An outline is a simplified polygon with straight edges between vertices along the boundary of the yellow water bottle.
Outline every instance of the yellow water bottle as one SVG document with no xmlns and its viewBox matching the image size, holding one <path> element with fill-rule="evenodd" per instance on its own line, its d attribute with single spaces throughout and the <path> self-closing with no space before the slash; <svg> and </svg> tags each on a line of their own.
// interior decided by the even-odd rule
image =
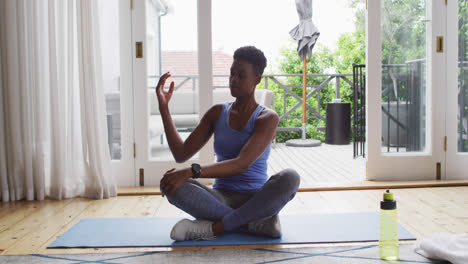
<svg viewBox="0 0 468 264">
<path fill-rule="evenodd" d="M 383 200 L 380 204 L 381 207 L 380 232 L 379 246 L 380 258 L 384 260 L 398 260 L 399 253 L 399 249 L 397 229 L 397 217 L 396 202 L 393 198 L 393 194 L 388 189 L 383 196 Z"/>
</svg>

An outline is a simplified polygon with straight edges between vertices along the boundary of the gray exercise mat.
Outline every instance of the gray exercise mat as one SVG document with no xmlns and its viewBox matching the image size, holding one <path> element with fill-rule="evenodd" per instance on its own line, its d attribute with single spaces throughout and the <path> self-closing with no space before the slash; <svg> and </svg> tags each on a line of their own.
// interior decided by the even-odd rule
<svg viewBox="0 0 468 264">
<path fill-rule="evenodd" d="M 176 242 L 170 239 L 169 235 L 172 227 L 180 218 L 105 218 L 83 219 L 51 244 L 48 248 L 98 247 L 158 247 L 232 245 L 261 244 L 288 244 L 311 243 L 358 242 L 379 241 L 380 213 L 369 212 L 371 213 L 325 214 L 295 215 L 280 216 L 283 234 L 282 238 L 276 239 L 254 236 L 242 233 L 228 233 L 209 241 L 188 241 Z M 415 240 L 416 238 L 400 225 L 398 225 L 399 240 Z"/>
</svg>

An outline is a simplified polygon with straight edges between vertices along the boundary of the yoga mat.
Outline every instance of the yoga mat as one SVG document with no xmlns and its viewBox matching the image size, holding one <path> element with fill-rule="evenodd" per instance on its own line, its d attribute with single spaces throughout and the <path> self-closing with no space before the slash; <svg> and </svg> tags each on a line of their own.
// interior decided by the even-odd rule
<svg viewBox="0 0 468 264">
<path fill-rule="evenodd" d="M 166 247 L 185 246 L 241 245 L 254 244 L 287 244 L 310 243 L 357 242 L 379 241 L 380 218 L 379 213 L 320 214 L 280 216 L 283 236 L 278 239 L 262 237 L 241 233 L 226 233 L 213 240 L 201 241 L 187 241 L 175 242 L 169 237 L 172 226 L 181 218 L 107 218 L 83 219 L 51 244 L 47 248 L 96 247 L 153 247 L 162 246 Z M 412 240 L 417 239 L 402 227 L 398 225 L 399 240 Z"/>
</svg>

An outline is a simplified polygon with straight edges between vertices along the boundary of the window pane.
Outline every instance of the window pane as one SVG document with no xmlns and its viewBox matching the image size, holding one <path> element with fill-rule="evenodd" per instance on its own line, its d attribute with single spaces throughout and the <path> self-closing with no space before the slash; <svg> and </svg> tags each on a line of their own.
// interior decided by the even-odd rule
<svg viewBox="0 0 468 264">
<path fill-rule="evenodd" d="M 173 160 L 166 138 L 155 92 L 155 88 L 161 75 L 169 71 L 171 75 L 166 84 L 167 90 L 172 80 L 175 84 L 175 89 L 169 104 L 171 116 L 179 134 L 184 141 L 199 123 L 198 66 L 197 33 L 197 0 L 185 0 L 171 1 L 170 6 L 166 6 L 164 1 L 147 0 L 147 50 L 148 54 L 147 59 L 149 113 L 148 128 L 150 159 L 157 160 Z M 191 158 L 198 159 L 198 154 Z"/>
<path fill-rule="evenodd" d="M 458 46 L 458 63 L 459 67 L 458 76 L 458 112 L 457 116 L 458 124 L 458 152 L 468 152 L 468 140 L 467 138 L 468 122 L 468 51 L 467 47 L 468 41 L 468 1 L 460 0 L 459 3 L 459 28 L 458 39 L 459 37 Z"/>
<path fill-rule="evenodd" d="M 414 1 L 383 0 L 382 5 L 382 101 L 382 152 L 423 152 L 426 148 L 426 110 L 427 104 L 426 91 L 427 85 L 426 70 L 426 28 L 429 21 L 426 17 L 426 0 Z"/>
<path fill-rule="evenodd" d="M 121 160 L 121 111 L 120 88 L 120 50 L 119 11 L 119 1 L 111 0 L 102 0 L 98 2 L 99 6 L 99 15 L 101 30 L 101 38 L 102 44 L 101 49 L 103 68 L 103 80 L 105 96 L 107 117 L 109 148 L 112 160 Z"/>
</svg>

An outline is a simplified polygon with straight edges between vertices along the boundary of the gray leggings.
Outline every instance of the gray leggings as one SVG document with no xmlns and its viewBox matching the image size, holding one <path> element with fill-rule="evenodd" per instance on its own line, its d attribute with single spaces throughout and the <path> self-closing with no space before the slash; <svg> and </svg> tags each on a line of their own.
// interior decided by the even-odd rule
<svg viewBox="0 0 468 264">
<path fill-rule="evenodd" d="M 290 169 L 286 169 L 274 175 L 266 182 L 262 188 L 255 192 L 235 192 L 223 190 L 216 190 L 207 187 L 195 180 L 190 179 L 178 188 L 175 191 L 168 199 L 169 202 L 197 219 L 201 219 L 213 221 L 223 221 L 225 231 L 233 231 L 250 222 L 278 214 L 281 209 L 295 196 L 299 186 L 300 178 L 296 171 Z"/>
</svg>

